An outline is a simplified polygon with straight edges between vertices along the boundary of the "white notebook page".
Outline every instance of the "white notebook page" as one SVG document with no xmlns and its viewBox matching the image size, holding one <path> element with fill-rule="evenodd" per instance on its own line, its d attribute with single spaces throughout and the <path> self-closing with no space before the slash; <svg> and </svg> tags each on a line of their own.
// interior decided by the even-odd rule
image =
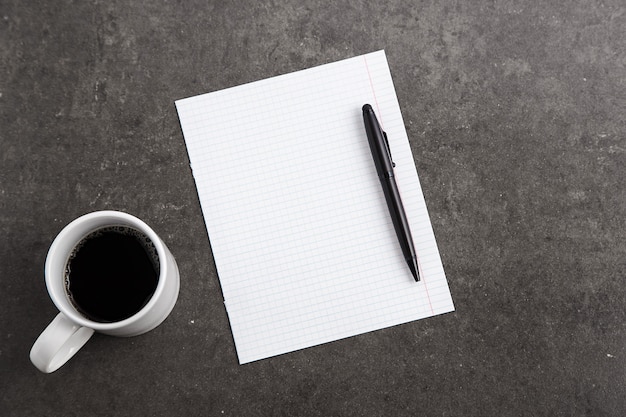
<svg viewBox="0 0 626 417">
<path fill-rule="evenodd" d="M 240 362 L 244 363 L 455 310 L 429 219 L 384 50 L 211 93 L 179 100 L 176 104 Z M 413 236 L 422 280 L 416 283 L 402 255 L 368 145 L 361 110 L 364 103 L 371 104 L 387 136 L 396 167 L 395 173 Z"/>
</svg>

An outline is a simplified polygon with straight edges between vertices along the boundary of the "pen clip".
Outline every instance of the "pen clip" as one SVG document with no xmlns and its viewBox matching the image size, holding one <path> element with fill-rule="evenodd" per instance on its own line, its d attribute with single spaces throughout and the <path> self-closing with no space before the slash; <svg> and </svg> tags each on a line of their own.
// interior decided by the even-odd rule
<svg viewBox="0 0 626 417">
<path fill-rule="evenodd" d="M 396 165 L 392 158 L 391 152 L 388 140 L 387 133 L 381 130 L 386 146 L 389 159 L 393 167 L 395 168 Z"/>
</svg>

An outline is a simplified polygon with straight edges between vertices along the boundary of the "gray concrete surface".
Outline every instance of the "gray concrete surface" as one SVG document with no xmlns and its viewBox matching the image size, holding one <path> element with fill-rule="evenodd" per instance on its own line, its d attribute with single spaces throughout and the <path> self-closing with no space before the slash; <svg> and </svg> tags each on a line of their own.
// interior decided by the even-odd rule
<svg viewBox="0 0 626 417">
<path fill-rule="evenodd" d="M 626 416 L 626 185 L 626 6 L 622 0 L 550 2 L 502 1 L 229 1 L 0 1 L 0 416 L 221 416 Z M 239 366 L 173 100 L 378 50 L 386 51 L 457 312 Z M 138 215 L 160 233 L 178 260 L 183 281 L 179 301 L 171 316 L 154 332 L 128 340 L 96 335 L 70 363 L 52 375 L 39 374 L 27 357 L 33 341 L 56 313 L 43 283 L 43 262 L 52 239 L 64 225 L 82 213 L 112 208 Z"/>
</svg>

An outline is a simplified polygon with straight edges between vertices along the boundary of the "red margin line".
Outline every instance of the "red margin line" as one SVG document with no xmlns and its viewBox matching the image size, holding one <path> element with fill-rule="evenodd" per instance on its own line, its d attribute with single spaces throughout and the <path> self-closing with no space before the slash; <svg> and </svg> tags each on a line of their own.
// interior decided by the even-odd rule
<svg viewBox="0 0 626 417">
<path fill-rule="evenodd" d="M 370 85 L 374 99 L 377 111 L 378 117 L 380 121 L 381 128 L 384 130 L 384 125 L 378 102 L 371 75 L 365 54 L 363 57 L 366 69 L 369 79 Z M 433 309 L 429 293 L 428 288 L 426 284 L 425 277 L 421 265 L 419 261 L 419 257 L 416 252 L 416 258 L 418 266 L 418 269 L 420 273 L 420 277 L 424 285 L 430 309 L 432 314 L 434 315 L 434 309 Z"/>
</svg>

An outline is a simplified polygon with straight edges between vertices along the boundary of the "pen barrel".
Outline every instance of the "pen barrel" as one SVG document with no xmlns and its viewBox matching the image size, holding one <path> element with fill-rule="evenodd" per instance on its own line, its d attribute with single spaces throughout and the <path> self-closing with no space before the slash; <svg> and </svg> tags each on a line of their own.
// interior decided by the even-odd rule
<svg viewBox="0 0 626 417">
<path fill-rule="evenodd" d="M 413 239 L 411 233 L 409 224 L 405 212 L 395 178 L 393 176 L 389 177 L 379 176 L 389 211 L 400 246 L 404 257 L 409 265 L 415 264 L 417 259 L 413 244 Z"/>
</svg>

